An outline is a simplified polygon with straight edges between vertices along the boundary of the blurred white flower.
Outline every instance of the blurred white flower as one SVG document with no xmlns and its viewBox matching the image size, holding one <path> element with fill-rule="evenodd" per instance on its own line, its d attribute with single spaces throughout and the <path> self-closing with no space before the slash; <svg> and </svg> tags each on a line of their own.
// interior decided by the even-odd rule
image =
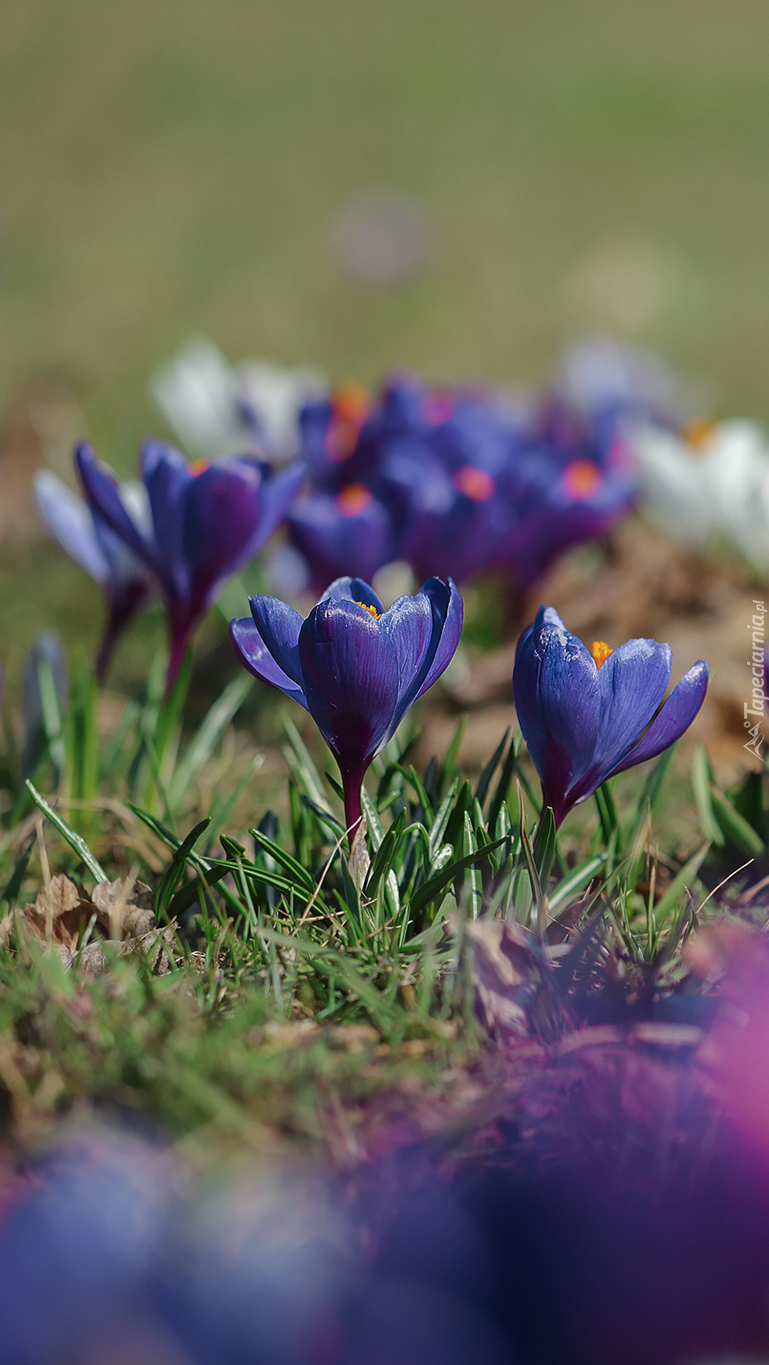
<svg viewBox="0 0 769 1365">
<path fill-rule="evenodd" d="M 706 449 L 713 500 L 716 509 L 719 526 L 754 567 L 763 571 L 769 569 L 769 440 L 766 433 L 757 425 L 746 420 L 734 420 L 718 425 Z"/>
<path fill-rule="evenodd" d="M 769 570 L 769 438 L 757 424 L 744 420 L 734 420 L 695 426 L 680 434 L 652 426 L 636 426 L 627 435 L 639 468 L 641 483 L 641 507 L 664 532 L 695 549 L 702 549 L 718 535 L 728 538 L 753 566 L 760 571 Z"/>
<path fill-rule="evenodd" d="M 253 434 L 265 444 L 269 456 L 279 461 L 289 460 L 298 452 L 299 443 L 298 417 L 305 402 L 325 396 L 329 388 L 320 372 L 310 367 L 287 368 L 263 361 L 244 361 L 238 368 L 239 385 L 237 399 L 241 417 Z"/>
<path fill-rule="evenodd" d="M 151 394 L 184 447 L 196 456 L 207 458 L 225 454 L 242 453 L 245 445 L 271 461 L 281 463 L 295 456 L 299 443 L 298 417 L 303 403 L 327 392 L 323 375 L 310 367 L 284 368 L 265 361 L 246 361 L 232 367 L 218 348 L 207 338 L 191 338 L 176 356 L 157 369 L 151 379 Z"/>
</svg>

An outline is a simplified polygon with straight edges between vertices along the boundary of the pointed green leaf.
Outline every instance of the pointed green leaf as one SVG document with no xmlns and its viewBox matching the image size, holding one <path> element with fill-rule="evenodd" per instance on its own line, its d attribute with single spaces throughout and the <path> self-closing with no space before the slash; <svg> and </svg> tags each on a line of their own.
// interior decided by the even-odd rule
<svg viewBox="0 0 769 1365">
<path fill-rule="evenodd" d="M 35 803 L 78 855 L 97 883 L 109 881 L 107 875 L 84 840 L 42 796 L 28 778 L 25 785 Z"/>
</svg>

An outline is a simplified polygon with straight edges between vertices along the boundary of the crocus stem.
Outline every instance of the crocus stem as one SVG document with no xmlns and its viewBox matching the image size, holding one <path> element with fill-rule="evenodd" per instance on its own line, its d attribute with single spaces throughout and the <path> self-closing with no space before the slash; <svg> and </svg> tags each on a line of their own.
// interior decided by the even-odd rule
<svg viewBox="0 0 769 1365">
<path fill-rule="evenodd" d="M 362 817 L 362 786 L 365 769 L 342 771 L 345 812 L 345 821 L 348 834 L 348 843 L 351 848 Z"/>
<path fill-rule="evenodd" d="M 97 681 L 100 686 L 104 683 L 107 671 L 117 639 L 118 631 L 108 626 L 103 636 L 95 663 L 95 670 Z"/>
<path fill-rule="evenodd" d="M 186 653 L 189 635 L 188 626 L 175 623 L 171 626 L 170 637 L 170 650 L 165 692 L 166 699 L 171 695 Z"/>
</svg>

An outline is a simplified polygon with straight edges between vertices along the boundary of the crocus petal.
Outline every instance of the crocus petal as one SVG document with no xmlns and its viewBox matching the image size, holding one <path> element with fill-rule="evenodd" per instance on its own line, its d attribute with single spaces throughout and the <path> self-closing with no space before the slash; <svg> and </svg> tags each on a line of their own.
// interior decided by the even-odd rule
<svg viewBox="0 0 769 1365">
<path fill-rule="evenodd" d="M 320 600 L 321 602 L 332 601 L 349 601 L 360 604 L 375 611 L 378 616 L 382 616 L 385 610 L 381 601 L 370 585 L 361 578 L 345 576 L 335 579 L 325 591 Z"/>
<path fill-rule="evenodd" d="M 105 583 L 110 573 L 109 562 L 97 536 L 92 515 L 84 501 L 79 497 L 54 473 L 47 469 L 40 469 L 35 476 L 34 487 L 36 504 L 40 515 L 48 529 L 64 550 L 97 582 Z"/>
<path fill-rule="evenodd" d="M 590 767 L 579 785 L 589 793 L 600 785 L 642 734 L 662 702 L 670 680 L 672 653 L 670 646 L 650 639 L 633 639 L 616 648 L 596 671 L 600 697 L 600 715 L 597 737 Z"/>
<path fill-rule="evenodd" d="M 180 514 L 180 504 L 187 486 L 193 479 L 186 461 L 179 451 L 163 442 L 149 440 L 143 444 L 141 459 L 142 479 L 147 491 L 151 511 L 154 534 L 156 562 L 168 589 L 183 598 L 187 591 L 187 579 L 182 553 L 182 518 Z"/>
<path fill-rule="evenodd" d="M 628 511 L 632 501 L 633 491 L 630 485 L 624 482 L 612 489 L 614 495 L 611 500 L 604 499 L 599 503 L 594 500 L 578 502 L 569 507 L 557 508 L 547 502 L 526 516 L 511 529 L 495 559 L 503 567 L 508 567 L 520 589 L 530 586 L 561 554 L 574 545 L 603 535 L 617 519 Z"/>
<path fill-rule="evenodd" d="M 306 461 L 296 460 L 291 464 L 275 474 L 269 465 L 262 465 L 261 498 L 262 502 L 259 522 L 249 547 L 249 557 L 255 556 L 271 537 L 284 519 L 300 488 L 307 472 Z"/>
<path fill-rule="evenodd" d="M 230 637 L 237 655 L 246 668 L 257 678 L 276 687 L 307 709 L 307 702 L 302 688 L 281 669 L 262 639 L 252 619 L 234 619 L 230 625 Z"/>
<path fill-rule="evenodd" d="M 429 579 L 416 596 L 397 599 L 382 619 L 382 624 L 389 633 L 398 657 L 401 676 L 398 702 L 387 737 L 392 736 L 409 708 L 441 675 L 453 657 L 461 635 L 463 612 L 462 599 L 451 579 L 447 584 L 438 579 Z"/>
<path fill-rule="evenodd" d="M 687 672 L 676 686 L 643 736 L 622 761 L 612 768 L 610 775 L 620 772 L 656 756 L 680 738 L 692 722 L 701 708 L 707 690 L 709 675 L 708 664 L 700 659 Z"/>
<path fill-rule="evenodd" d="M 302 668 L 299 652 L 299 637 L 303 619 L 295 609 L 276 598 L 259 595 L 250 599 L 250 605 L 257 632 L 279 668 L 296 686 L 302 687 Z"/>
<path fill-rule="evenodd" d="M 194 613 L 208 606 L 221 579 L 237 571 L 250 556 L 250 548 L 261 514 L 261 476 L 258 468 L 243 461 L 221 462 L 212 465 L 190 481 L 184 492 L 182 523 L 181 551 L 189 576 L 190 609 Z"/>
<path fill-rule="evenodd" d="M 557 819 L 569 806 L 568 794 L 589 768 L 596 743 L 600 713 L 600 693 L 595 663 L 583 643 L 566 630 L 554 611 L 541 607 L 534 626 L 526 631 L 519 642 L 513 677 L 513 691 L 521 728 L 531 756 L 542 782 L 546 802 L 554 807 Z"/>
<path fill-rule="evenodd" d="M 463 600 L 451 577 L 445 582 L 437 578 L 429 578 L 419 591 L 426 595 L 430 603 L 433 621 L 433 641 L 435 647 L 423 677 L 414 696 L 414 700 L 425 693 L 442 674 L 455 654 L 460 639 L 463 622 Z"/>
<path fill-rule="evenodd" d="M 357 576 L 366 581 L 393 557 L 393 531 L 391 517 L 381 502 L 374 497 L 363 509 L 351 515 L 341 513 L 335 496 L 319 491 L 301 500 L 288 519 L 289 530 L 292 542 L 309 564 L 313 582 L 319 590 L 343 569 L 356 571 Z"/>
<path fill-rule="evenodd" d="M 397 662 L 399 675 L 398 699 L 390 733 L 394 732 L 409 707 L 416 698 L 421 683 L 438 644 L 441 629 L 434 626 L 431 602 L 426 593 L 421 592 L 413 596 L 404 596 L 396 600 L 381 618 L 380 626 L 391 642 Z"/>
<path fill-rule="evenodd" d="M 299 648 L 308 708 L 327 742 L 343 768 L 365 764 L 385 742 L 397 706 L 399 687 L 398 661 L 388 634 L 367 608 L 353 601 L 326 599 L 313 609 L 300 631 Z"/>
<path fill-rule="evenodd" d="M 138 529 L 123 502 L 119 483 L 113 474 L 97 460 L 90 446 L 82 444 L 75 450 L 75 460 L 88 501 L 93 511 L 97 512 L 119 537 L 125 541 L 141 558 L 152 563 L 155 558 L 152 547 Z"/>
</svg>

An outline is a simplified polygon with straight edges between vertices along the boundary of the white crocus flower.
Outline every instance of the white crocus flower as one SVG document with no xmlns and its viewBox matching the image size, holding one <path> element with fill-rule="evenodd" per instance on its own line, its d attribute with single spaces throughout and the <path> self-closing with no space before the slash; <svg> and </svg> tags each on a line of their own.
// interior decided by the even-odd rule
<svg viewBox="0 0 769 1365">
<path fill-rule="evenodd" d="M 263 439 L 269 456 L 279 462 L 284 462 L 298 453 L 300 441 L 299 418 L 302 407 L 306 402 L 327 395 L 328 387 L 322 375 L 310 367 L 285 368 L 265 361 L 244 361 L 238 367 L 238 406 L 255 433 Z"/>
<path fill-rule="evenodd" d="M 237 409 L 237 374 L 214 344 L 204 338 L 192 338 L 175 357 L 158 368 L 151 379 L 151 392 L 163 414 L 186 449 L 198 457 L 210 458 L 227 453 L 234 453 L 244 442 Z"/>
<path fill-rule="evenodd" d="M 720 530 L 732 541 L 750 563 L 761 572 L 769 569 L 769 443 L 765 432 L 753 422 L 735 420 L 722 423 L 715 428 L 706 448 L 706 460 L 713 502 Z"/>
<path fill-rule="evenodd" d="M 732 420 L 691 429 L 688 436 L 652 426 L 635 427 L 626 434 L 639 468 L 641 488 L 640 505 L 661 530 L 694 549 L 702 549 L 717 536 L 727 537 L 757 570 L 769 570 L 769 441 L 760 427 L 746 420 Z"/>
<path fill-rule="evenodd" d="M 660 530 L 693 549 L 703 549 L 716 533 L 717 521 L 705 454 L 673 432 L 657 426 L 633 427 L 626 432 L 626 438 L 638 467 L 640 476 L 640 507 Z"/>
<path fill-rule="evenodd" d="M 295 456 L 299 443 L 298 417 L 303 403 L 327 392 L 322 375 L 310 368 L 285 368 L 266 362 L 250 360 L 233 367 L 214 344 L 205 338 L 192 338 L 175 357 L 157 369 L 150 382 L 154 399 L 184 446 L 196 456 L 207 458 L 229 453 L 242 453 L 245 445 L 279 464 Z"/>
</svg>

